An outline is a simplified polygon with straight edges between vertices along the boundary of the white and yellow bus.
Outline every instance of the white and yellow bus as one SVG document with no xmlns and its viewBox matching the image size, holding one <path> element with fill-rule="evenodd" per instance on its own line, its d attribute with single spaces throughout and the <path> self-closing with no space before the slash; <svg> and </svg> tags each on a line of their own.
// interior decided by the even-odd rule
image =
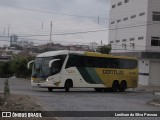
<svg viewBox="0 0 160 120">
<path fill-rule="evenodd" d="M 138 62 L 136 58 L 120 56 L 116 56 L 112 55 L 97 53 L 93 52 L 71 51 L 66 51 L 62 50 L 64 51 L 55 51 L 47 52 L 40 54 L 36 57 L 34 61 L 30 61 L 28 64 L 28 69 L 31 65 L 32 62 L 33 64 L 32 68 L 31 85 L 35 87 L 35 86 L 43 88 L 48 88 L 48 91 L 52 91 L 54 89 L 65 89 L 65 91 L 69 91 L 70 88 L 93 88 L 97 91 L 104 91 L 109 88 L 116 92 L 117 91 L 124 91 L 128 88 L 136 88 L 138 83 Z"/>
</svg>

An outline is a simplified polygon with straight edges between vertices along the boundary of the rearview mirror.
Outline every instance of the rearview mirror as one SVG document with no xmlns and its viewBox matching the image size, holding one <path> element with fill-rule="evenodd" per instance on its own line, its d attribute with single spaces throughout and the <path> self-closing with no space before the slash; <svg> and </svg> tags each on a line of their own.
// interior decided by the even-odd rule
<svg viewBox="0 0 160 120">
<path fill-rule="evenodd" d="M 36 60 L 31 60 L 33 61 L 28 62 L 27 66 L 28 70 L 30 68 L 30 64 L 31 64 Z"/>
<path fill-rule="evenodd" d="M 51 68 L 52 67 L 52 63 L 56 61 L 59 61 L 61 59 L 54 59 L 50 61 L 49 62 L 49 67 Z"/>
</svg>

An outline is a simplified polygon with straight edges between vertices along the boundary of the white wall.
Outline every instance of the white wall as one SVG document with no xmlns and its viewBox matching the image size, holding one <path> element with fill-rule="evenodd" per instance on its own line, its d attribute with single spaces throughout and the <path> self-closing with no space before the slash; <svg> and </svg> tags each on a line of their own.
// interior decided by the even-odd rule
<svg viewBox="0 0 160 120">
<path fill-rule="evenodd" d="M 152 14 L 153 10 L 155 12 L 160 12 L 160 0 L 149 0 L 148 13 L 148 23 L 151 24 L 147 26 L 147 41 L 146 43 L 148 44 L 145 44 L 149 47 L 147 47 L 147 51 L 156 51 L 160 52 L 160 46 L 151 46 L 151 39 L 152 35 L 154 37 L 160 37 L 160 21 L 152 21 Z"/>
<path fill-rule="evenodd" d="M 123 51 L 129 52 L 135 50 L 145 51 L 146 49 L 146 33 L 147 29 L 146 25 L 147 21 L 147 16 L 148 0 L 131 0 L 127 3 L 124 3 L 124 0 L 112 0 L 111 5 L 116 4 L 116 6 L 115 8 L 111 8 L 110 17 L 111 21 L 115 21 L 121 19 L 121 22 L 113 24 L 110 24 L 110 29 L 111 29 L 109 33 L 109 41 L 114 41 L 114 43 L 112 43 L 112 48 L 115 49 L 120 49 L 122 50 L 111 51 L 114 52 L 125 52 Z M 138 37 L 140 37 L 142 36 L 145 38 L 142 40 L 138 40 Z M 122 5 L 120 6 L 117 5 L 117 3 L 122 1 Z M 145 12 L 145 15 L 141 16 L 138 15 L 143 12 Z M 133 47 L 129 44 L 131 43 L 135 43 L 135 47 Z M 136 18 L 132 19 L 131 18 L 132 15 L 136 15 Z M 126 17 L 128 17 L 128 20 L 124 21 L 122 19 Z M 122 47 L 122 44 L 126 44 L 126 48 L 127 50 L 125 50 L 125 47 Z M 122 38 L 123 39 L 127 39 L 127 42 L 122 42 Z M 131 38 L 135 38 L 135 40 L 133 41 L 128 40 Z M 120 40 L 121 42 L 117 43 L 116 44 L 115 40 Z M 130 51 L 127 51 L 128 49 Z M 119 29 L 116 29 L 117 28 Z"/>
<path fill-rule="evenodd" d="M 149 83 L 149 75 L 150 61 L 146 59 L 140 59 L 139 62 L 139 80 L 138 84 L 143 85 L 148 85 Z"/>
</svg>

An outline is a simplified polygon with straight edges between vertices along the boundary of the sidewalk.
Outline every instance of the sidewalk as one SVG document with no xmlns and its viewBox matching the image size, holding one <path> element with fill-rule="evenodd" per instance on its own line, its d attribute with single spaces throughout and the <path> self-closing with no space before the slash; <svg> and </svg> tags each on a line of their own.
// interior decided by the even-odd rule
<svg viewBox="0 0 160 120">
<path fill-rule="evenodd" d="M 154 96 L 152 101 L 149 101 L 148 104 L 158 107 L 160 107 L 160 86 L 151 86 L 137 85 L 139 86 L 135 89 L 138 91 L 145 91 L 143 92 L 147 91 L 145 92 L 151 92 L 153 95 Z"/>
<path fill-rule="evenodd" d="M 148 86 L 142 85 L 138 85 L 138 88 L 137 86 L 136 90 L 141 91 L 147 91 L 156 92 L 160 92 L 160 86 Z"/>
</svg>

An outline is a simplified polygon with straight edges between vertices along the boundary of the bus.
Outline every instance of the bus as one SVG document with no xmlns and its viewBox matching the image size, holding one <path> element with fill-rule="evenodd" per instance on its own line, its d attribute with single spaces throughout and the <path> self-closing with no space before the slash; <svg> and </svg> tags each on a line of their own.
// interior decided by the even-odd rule
<svg viewBox="0 0 160 120">
<path fill-rule="evenodd" d="M 112 91 L 116 92 L 118 91 L 123 92 L 128 88 L 136 88 L 138 84 L 138 62 L 136 58 L 123 56 L 118 56 L 107 54 L 103 54 L 94 52 L 74 51 L 63 50 L 59 51 L 52 51 L 43 53 L 38 55 L 35 59 L 35 60 L 28 62 L 28 69 L 29 67 L 30 69 L 32 65 L 31 85 L 34 87 L 47 88 L 50 93 L 53 89 L 65 89 L 66 92 L 68 92 L 70 88 L 94 88 L 96 92 L 97 91 L 104 91 L 108 89 L 112 89 Z"/>
</svg>

